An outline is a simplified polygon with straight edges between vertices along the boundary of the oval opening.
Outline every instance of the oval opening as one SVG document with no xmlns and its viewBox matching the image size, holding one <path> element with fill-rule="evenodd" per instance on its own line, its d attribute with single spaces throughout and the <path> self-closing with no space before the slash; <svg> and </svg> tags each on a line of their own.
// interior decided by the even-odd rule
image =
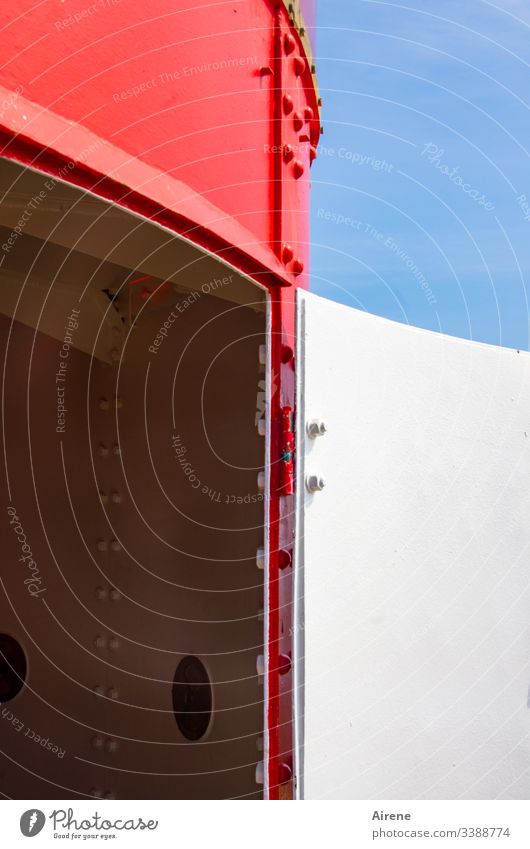
<svg viewBox="0 0 530 849">
<path fill-rule="evenodd" d="M 175 674 L 172 693 L 174 714 L 178 728 L 186 739 L 196 741 L 202 738 L 210 725 L 212 710 L 212 691 L 209 677 L 205 667 L 198 657 L 192 656 L 186 656 L 178 665 Z"/>
<path fill-rule="evenodd" d="M 24 685 L 26 676 L 27 668 L 26 658 L 23 650 L 20 644 L 13 638 L 5 634 L 0 634 L 0 703 L 8 702 L 14 698 L 20 691 Z"/>
</svg>

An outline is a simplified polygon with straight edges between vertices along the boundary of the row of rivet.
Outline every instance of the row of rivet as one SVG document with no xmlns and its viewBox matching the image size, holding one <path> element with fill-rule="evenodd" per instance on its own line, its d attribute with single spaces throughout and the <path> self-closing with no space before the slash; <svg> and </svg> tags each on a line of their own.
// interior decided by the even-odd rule
<svg viewBox="0 0 530 849">
<path fill-rule="evenodd" d="M 100 750 L 104 749 L 110 754 L 114 753 L 119 749 L 119 744 L 117 740 L 113 738 L 103 738 L 101 735 L 97 735 L 92 738 L 91 743 L 93 749 Z"/>
<path fill-rule="evenodd" d="M 110 495 L 110 499 L 114 504 L 118 504 L 122 503 L 123 499 L 122 495 L 117 491 L 113 491 Z M 103 504 L 107 504 L 109 501 L 109 494 L 103 491 L 100 491 L 99 495 L 101 500 Z"/>
<path fill-rule="evenodd" d="M 112 637 L 107 640 L 104 636 L 99 635 L 94 638 L 94 644 L 97 649 L 103 649 L 107 648 L 113 651 L 118 650 L 120 646 L 120 642 L 117 637 Z"/>
<path fill-rule="evenodd" d="M 97 549 L 102 552 L 108 551 L 109 547 L 112 551 L 117 552 L 121 551 L 122 547 L 119 541 L 115 539 L 112 539 L 109 544 L 109 541 L 105 539 L 99 539 L 97 542 Z"/>
<path fill-rule="evenodd" d="M 108 399 L 102 396 L 99 401 L 99 409 L 103 411 L 110 411 L 111 405 L 120 410 L 123 406 L 123 402 L 120 396 L 114 395 L 112 402 Z"/>
<path fill-rule="evenodd" d="M 111 587 L 108 591 L 104 587 L 98 586 L 95 592 L 97 600 L 105 600 L 108 598 L 112 601 L 118 601 L 121 597 L 121 593 L 116 589 Z"/>
</svg>

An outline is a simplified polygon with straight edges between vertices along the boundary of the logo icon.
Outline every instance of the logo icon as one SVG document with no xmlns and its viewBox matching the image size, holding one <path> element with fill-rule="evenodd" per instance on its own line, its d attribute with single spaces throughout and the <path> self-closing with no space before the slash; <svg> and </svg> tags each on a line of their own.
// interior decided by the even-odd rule
<svg viewBox="0 0 530 849">
<path fill-rule="evenodd" d="M 20 819 L 20 828 L 23 835 L 27 837 L 32 837 L 37 835 L 41 831 L 45 824 L 46 820 L 45 814 L 41 811 L 37 809 L 31 809 L 23 813 Z"/>
</svg>

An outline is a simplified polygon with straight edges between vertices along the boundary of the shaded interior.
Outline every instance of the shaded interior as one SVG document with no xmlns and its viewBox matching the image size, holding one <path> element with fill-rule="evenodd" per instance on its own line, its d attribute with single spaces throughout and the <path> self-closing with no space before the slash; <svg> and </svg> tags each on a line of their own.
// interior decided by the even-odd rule
<svg viewBox="0 0 530 849">
<path fill-rule="evenodd" d="M 258 425 L 264 414 L 261 346 L 265 345 L 265 292 L 213 257 L 147 221 L 40 174 L 2 159 L 0 168 L 3 202 L 0 208 L 0 340 L 3 368 L 3 447 L 2 482 L 6 511 L 0 527 L 3 556 L 0 599 L 0 687 L 3 692 L 0 791 L 10 798 L 260 798 L 263 789 L 255 782 L 263 735 L 263 685 L 257 673 L 257 658 L 263 651 L 263 573 L 256 568 L 256 554 L 264 539 L 264 497 L 256 481 L 265 464 L 265 442 Z"/>
</svg>

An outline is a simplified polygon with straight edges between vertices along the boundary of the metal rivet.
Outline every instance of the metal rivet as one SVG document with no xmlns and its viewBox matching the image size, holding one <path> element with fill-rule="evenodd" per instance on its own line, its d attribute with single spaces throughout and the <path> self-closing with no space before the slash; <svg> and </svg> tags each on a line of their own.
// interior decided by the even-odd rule
<svg viewBox="0 0 530 849">
<path fill-rule="evenodd" d="M 98 452 L 100 456 L 104 457 L 108 456 L 109 452 L 109 451 L 108 447 L 104 444 L 100 444 L 98 448 Z"/>
<path fill-rule="evenodd" d="M 114 651 L 118 649 L 120 645 L 120 644 L 119 640 L 115 637 L 114 637 L 110 639 L 108 644 L 109 648 L 110 649 Z"/>
<path fill-rule="evenodd" d="M 292 347 L 288 345 L 282 345 L 281 350 L 281 361 L 283 365 L 287 364 L 293 360 L 294 356 L 294 352 Z"/>
<path fill-rule="evenodd" d="M 282 248 L 282 262 L 286 265 L 290 263 L 294 257 L 294 253 L 293 249 L 291 245 L 287 243 L 285 243 Z"/>
<path fill-rule="evenodd" d="M 101 636 L 97 636 L 94 640 L 94 644 L 97 649 L 101 649 L 105 647 L 106 643 L 105 638 Z"/>
<path fill-rule="evenodd" d="M 116 491 L 114 491 L 111 496 L 111 499 L 114 504 L 118 504 L 122 503 L 122 497 L 120 493 Z"/>
<path fill-rule="evenodd" d="M 307 490 L 311 493 L 322 491 L 325 487 L 326 483 L 324 478 L 314 474 L 306 476 L 306 486 Z"/>
<path fill-rule="evenodd" d="M 285 549 L 283 549 L 278 551 L 278 562 L 280 570 L 284 570 L 290 567 L 292 563 L 292 556 L 291 552 Z"/>
<path fill-rule="evenodd" d="M 103 791 L 98 788 L 97 788 L 92 787 L 90 791 L 90 795 L 95 798 L 99 798 L 99 799 L 103 798 Z"/>
<path fill-rule="evenodd" d="M 97 543 L 97 549 L 102 552 L 107 551 L 108 547 L 108 544 L 106 540 L 100 539 Z"/>
<path fill-rule="evenodd" d="M 297 258 L 293 263 L 293 273 L 298 276 L 302 273 L 304 269 L 304 265 L 301 259 Z"/>
<path fill-rule="evenodd" d="M 260 419 L 258 423 L 258 435 L 264 437 L 266 434 L 266 420 L 264 419 Z"/>
<path fill-rule="evenodd" d="M 123 401 L 121 397 L 119 396 L 115 396 L 114 400 L 116 408 L 120 410 L 123 406 Z"/>
<path fill-rule="evenodd" d="M 294 71 L 296 76 L 302 76 L 305 71 L 306 67 L 306 62 L 304 58 L 300 57 L 295 57 L 293 61 L 294 61 Z"/>
<path fill-rule="evenodd" d="M 263 570 L 265 565 L 265 553 L 263 548 L 259 548 L 257 551 L 256 556 L 256 565 L 258 569 Z"/>
<path fill-rule="evenodd" d="M 91 743 L 93 748 L 97 749 L 101 749 L 103 745 L 103 738 L 99 736 L 95 736 L 94 738 L 93 736 Z"/>
<path fill-rule="evenodd" d="M 112 540 L 111 544 L 111 548 L 114 552 L 118 552 L 122 550 L 122 547 L 119 541 L 115 540 Z"/>
<path fill-rule="evenodd" d="M 295 179 L 301 178 L 304 173 L 305 169 L 303 163 L 299 160 L 295 160 L 293 164 L 293 172 Z"/>
<path fill-rule="evenodd" d="M 327 425 L 322 421 L 317 419 L 313 419 L 306 424 L 306 429 L 308 436 L 312 439 L 325 435 L 327 431 Z"/>
<path fill-rule="evenodd" d="M 104 692 L 104 691 L 103 687 L 99 685 L 95 685 L 93 688 L 93 691 L 95 695 L 102 696 Z"/>
<path fill-rule="evenodd" d="M 294 108 L 294 104 L 293 100 L 291 96 L 287 94 L 285 94 L 282 99 L 282 104 L 284 115 L 290 115 Z"/>
<path fill-rule="evenodd" d="M 100 600 L 104 600 L 105 599 L 107 595 L 107 591 L 102 587 L 97 587 L 95 593 L 96 597 Z"/>
<path fill-rule="evenodd" d="M 120 599 L 121 598 L 121 594 L 114 588 L 110 590 L 109 595 L 109 596 L 112 601 L 116 601 Z"/>
<path fill-rule="evenodd" d="M 113 687 L 108 689 L 107 694 L 108 698 L 115 700 L 118 698 L 118 691 L 114 688 Z"/>
<path fill-rule="evenodd" d="M 118 362 L 121 358 L 121 354 L 119 350 L 115 348 L 113 348 L 110 353 L 111 360 L 114 362 Z"/>
<path fill-rule="evenodd" d="M 263 678 L 265 674 L 265 662 L 264 655 L 261 654 L 256 657 L 256 671 L 259 678 Z"/>
<path fill-rule="evenodd" d="M 297 132 L 301 130 L 304 124 L 304 120 L 300 112 L 295 112 L 293 116 L 293 123 L 295 131 Z"/>
<path fill-rule="evenodd" d="M 294 37 L 290 33 L 286 33 L 284 37 L 284 50 L 286 55 L 290 55 L 295 49 L 296 45 L 296 41 Z"/>
<path fill-rule="evenodd" d="M 262 760 L 256 765 L 255 774 L 255 783 L 259 785 L 264 785 L 264 764 Z"/>
<path fill-rule="evenodd" d="M 278 776 L 280 784 L 284 784 L 290 782 L 292 779 L 292 770 L 288 763 L 283 762 L 279 765 L 279 769 Z"/>
<path fill-rule="evenodd" d="M 99 408 L 106 411 L 110 409 L 110 402 L 105 398 L 101 398 L 99 402 Z"/>
<path fill-rule="evenodd" d="M 113 445 L 112 452 L 115 456 L 119 456 L 121 452 L 120 446 L 117 443 Z"/>
<path fill-rule="evenodd" d="M 116 752 L 118 748 L 118 741 L 117 741 L 113 739 L 108 739 L 105 744 L 105 748 L 107 752 L 112 753 Z"/>
<path fill-rule="evenodd" d="M 279 655 L 278 664 L 278 670 L 280 675 L 284 675 L 291 671 L 291 657 L 287 654 L 283 653 Z"/>
<path fill-rule="evenodd" d="M 259 490 L 264 490 L 265 488 L 265 483 L 266 481 L 265 477 L 265 473 L 262 471 L 258 473 L 257 478 L 257 485 Z"/>
<path fill-rule="evenodd" d="M 260 365 L 266 365 L 267 359 L 267 354 L 266 345 L 260 345 L 259 347 L 258 356 L 258 360 Z"/>
<path fill-rule="evenodd" d="M 283 158 L 285 163 L 288 164 L 294 157 L 294 151 L 291 145 L 286 143 L 283 147 Z"/>
<path fill-rule="evenodd" d="M 100 491 L 99 493 L 100 499 L 103 504 L 107 504 L 109 500 L 107 493 Z"/>
</svg>

